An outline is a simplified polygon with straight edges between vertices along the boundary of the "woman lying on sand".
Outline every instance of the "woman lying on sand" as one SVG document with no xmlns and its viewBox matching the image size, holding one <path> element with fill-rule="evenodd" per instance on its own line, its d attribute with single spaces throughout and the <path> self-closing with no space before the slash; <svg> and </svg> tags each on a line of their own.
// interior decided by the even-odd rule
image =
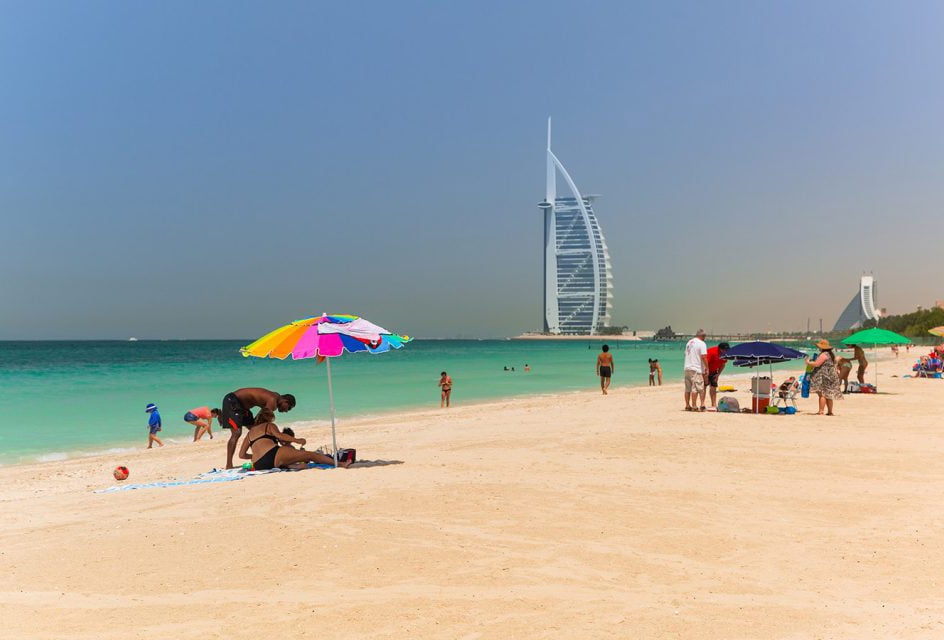
<svg viewBox="0 0 944 640">
<path fill-rule="evenodd" d="M 303 438 L 297 438 L 282 432 L 274 422 L 274 415 L 271 410 L 261 409 L 254 424 L 243 440 L 239 455 L 240 459 L 252 459 L 254 470 L 266 470 L 276 468 L 284 469 L 301 467 L 310 462 L 334 465 L 333 458 L 317 452 L 298 450 L 290 446 L 282 446 L 282 443 L 296 443 L 303 446 L 307 441 Z M 338 466 L 347 468 L 351 462 L 339 462 Z"/>
</svg>

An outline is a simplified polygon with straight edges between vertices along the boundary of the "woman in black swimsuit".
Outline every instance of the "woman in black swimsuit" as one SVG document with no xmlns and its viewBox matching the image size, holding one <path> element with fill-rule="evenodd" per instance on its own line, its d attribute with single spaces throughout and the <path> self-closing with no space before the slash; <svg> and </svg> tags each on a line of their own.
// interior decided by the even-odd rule
<svg viewBox="0 0 944 640">
<path fill-rule="evenodd" d="M 287 446 L 281 446 L 281 443 L 296 443 L 303 446 L 307 441 L 303 438 L 296 438 L 282 432 L 273 421 L 274 415 L 269 409 L 264 409 L 259 412 L 254 424 L 245 437 L 239 455 L 241 459 L 252 459 L 254 470 L 266 470 L 276 468 L 286 469 L 311 462 L 334 465 L 334 459 L 317 452 L 300 450 Z M 338 466 L 346 468 L 351 463 L 339 461 Z"/>
</svg>

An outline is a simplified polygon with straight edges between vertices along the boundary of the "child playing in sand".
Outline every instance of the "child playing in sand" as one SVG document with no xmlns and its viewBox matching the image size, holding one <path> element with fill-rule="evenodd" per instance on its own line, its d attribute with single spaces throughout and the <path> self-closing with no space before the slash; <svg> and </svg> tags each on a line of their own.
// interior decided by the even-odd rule
<svg viewBox="0 0 944 640">
<path fill-rule="evenodd" d="M 157 434 L 162 428 L 160 415 L 155 404 L 151 403 L 146 406 L 146 411 L 149 415 L 148 424 L 149 431 L 148 442 L 148 449 L 152 449 L 155 442 L 161 447 L 164 446 L 162 441 L 158 438 Z"/>
</svg>

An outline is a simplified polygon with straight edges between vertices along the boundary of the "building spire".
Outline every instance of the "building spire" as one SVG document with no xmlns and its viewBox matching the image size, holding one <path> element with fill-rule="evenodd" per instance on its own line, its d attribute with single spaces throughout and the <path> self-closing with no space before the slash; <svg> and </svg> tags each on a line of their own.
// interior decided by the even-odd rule
<svg viewBox="0 0 944 640">
<path fill-rule="evenodd" d="M 547 167 L 546 190 L 546 202 L 553 204 L 556 199 L 556 169 L 553 154 L 551 150 L 551 117 L 548 117 L 547 126 Z"/>
</svg>

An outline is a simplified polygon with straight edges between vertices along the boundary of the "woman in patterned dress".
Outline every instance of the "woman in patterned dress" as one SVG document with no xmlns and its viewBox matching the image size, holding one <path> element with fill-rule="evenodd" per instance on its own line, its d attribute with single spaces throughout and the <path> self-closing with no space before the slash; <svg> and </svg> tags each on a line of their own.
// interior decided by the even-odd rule
<svg viewBox="0 0 944 640">
<path fill-rule="evenodd" d="M 833 416 L 833 400 L 841 399 L 842 395 L 839 371 L 833 349 L 827 340 L 823 339 L 815 344 L 821 351 L 819 355 L 815 360 L 805 359 L 806 365 L 812 365 L 813 369 L 810 381 L 810 389 L 819 395 L 819 410 L 817 415 L 823 415 L 824 409 L 828 410 L 826 415 Z"/>
</svg>

